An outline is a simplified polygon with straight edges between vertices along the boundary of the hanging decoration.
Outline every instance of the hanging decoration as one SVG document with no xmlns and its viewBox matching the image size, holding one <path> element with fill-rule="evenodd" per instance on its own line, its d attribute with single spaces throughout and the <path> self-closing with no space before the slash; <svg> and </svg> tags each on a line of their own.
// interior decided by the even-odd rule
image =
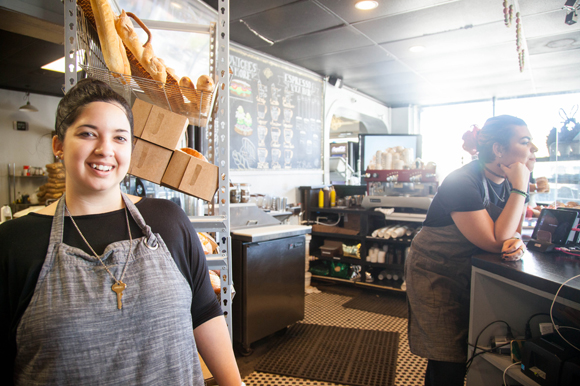
<svg viewBox="0 0 580 386">
<path fill-rule="evenodd" d="M 504 0 L 503 5 L 504 20 L 504 24 L 509 28 L 511 25 L 513 17 L 513 12 L 514 8 L 512 3 L 508 7 L 508 1 Z"/>
<path fill-rule="evenodd" d="M 525 50 L 523 45 L 522 22 L 520 12 L 516 12 L 515 18 L 516 26 L 515 25 L 516 33 L 516 48 L 518 55 L 518 60 L 520 72 L 523 72 L 525 63 Z M 511 25 L 513 20 L 514 4 L 508 4 L 508 0 L 504 0 L 503 3 L 504 23 L 508 29 Z"/>
<path fill-rule="evenodd" d="M 576 156 L 580 155 L 580 123 L 575 120 L 574 116 L 578 110 L 578 105 L 574 105 L 571 110 L 569 116 L 562 107 L 559 114 L 562 119 L 562 127 L 558 130 L 554 126 L 547 137 L 546 143 L 551 156 L 556 154 L 556 142 L 561 145 L 557 152 L 561 156 Z"/>
</svg>

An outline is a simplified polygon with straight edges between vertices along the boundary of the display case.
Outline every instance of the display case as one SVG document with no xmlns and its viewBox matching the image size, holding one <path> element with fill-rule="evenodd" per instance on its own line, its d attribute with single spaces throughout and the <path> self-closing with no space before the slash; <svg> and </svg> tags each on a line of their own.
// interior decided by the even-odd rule
<svg viewBox="0 0 580 386">
<path fill-rule="evenodd" d="M 570 156 L 563 158 L 550 157 L 542 158 L 538 158 L 533 173 L 533 177 L 546 177 L 550 185 L 550 192 L 532 194 L 532 198 L 535 203 L 545 205 L 550 205 L 557 201 L 566 206 L 580 206 L 580 155 L 575 156 Z"/>
</svg>

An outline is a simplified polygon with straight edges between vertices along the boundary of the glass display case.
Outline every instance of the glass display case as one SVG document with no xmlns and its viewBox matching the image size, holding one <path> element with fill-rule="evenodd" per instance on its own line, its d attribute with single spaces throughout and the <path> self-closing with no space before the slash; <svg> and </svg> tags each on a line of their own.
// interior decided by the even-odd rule
<svg viewBox="0 0 580 386">
<path fill-rule="evenodd" d="M 568 156 L 566 160 L 559 160 L 547 158 L 538 159 L 535 166 L 533 174 L 535 178 L 542 177 L 547 177 L 550 187 L 550 191 L 545 193 L 536 193 L 533 197 L 536 203 L 548 205 L 557 202 L 567 205 L 577 203 L 573 206 L 580 206 L 580 156 L 575 160 Z"/>
</svg>

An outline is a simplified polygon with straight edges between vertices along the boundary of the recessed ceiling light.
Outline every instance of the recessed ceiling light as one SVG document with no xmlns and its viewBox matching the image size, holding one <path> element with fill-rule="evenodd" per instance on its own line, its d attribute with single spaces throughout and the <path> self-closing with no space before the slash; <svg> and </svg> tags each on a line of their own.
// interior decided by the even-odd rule
<svg viewBox="0 0 580 386">
<path fill-rule="evenodd" d="M 45 65 L 40 68 L 44 69 L 57 72 L 65 73 L 65 57 L 63 57 L 59 59 Z M 82 58 L 84 54 L 84 50 L 79 50 L 77 53 L 77 72 L 82 71 L 82 68 L 80 67 L 81 59 Z"/>
<path fill-rule="evenodd" d="M 378 7 L 378 1 L 362 0 L 360 1 L 358 1 L 355 5 L 356 8 L 360 10 L 370 10 L 375 8 Z"/>
<path fill-rule="evenodd" d="M 182 9 L 182 5 L 176 2 L 171 2 L 171 5 L 176 8 L 178 9 Z"/>
<path fill-rule="evenodd" d="M 410 51 L 415 53 L 422 52 L 426 49 L 425 48 L 424 46 L 414 46 L 409 48 Z"/>
</svg>

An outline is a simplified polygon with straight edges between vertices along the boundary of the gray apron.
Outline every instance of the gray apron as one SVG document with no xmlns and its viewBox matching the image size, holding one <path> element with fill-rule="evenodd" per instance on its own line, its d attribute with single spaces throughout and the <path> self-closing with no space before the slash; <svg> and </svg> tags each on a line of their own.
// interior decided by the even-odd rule
<svg viewBox="0 0 580 386">
<path fill-rule="evenodd" d="M 409 326 L 408 337 L 410 349 L 413 354 L 432 360 L 451 362 L 465 362 L 467 358 L 467 346 L 469 315 L 471 275 L 471 256 L 481 250 L 469 241 L 454 224 L 442 227 L 423 227 L 413 240 L 411 248 L 405 263 L 406 290 L 409 307 Z M 502 209 L 490 202 L 487 184 L 484 176 L 484 206 L 494 223 L 501 213 Z"/>
<path fill-rule="evenodd" d="M 127 285 L 122 297 L 122 309 L 117 309 L 117 298 L 111 287 L 114 281 L 96 258 L 79 249 L 63 244 L 64 210 L 64 195 L 58 204 L 53 221 L 48 251 L 31 300 L 20 321 L 16 334 L 15 385 L 22 385 L 203 385 L 204 381 L 194 340 L 191 313 L 192 290 L 179 270 L 160 236 L 152 233 L 136 207 L 126 195 L 122 194 L 126 207 L 145 236 L 133 240 L 133 252 L 123 280 Z M 130 242 L 126 240 L 113 243 L 107 246 L 101 258 L 117 279 L 128 259 Z M 128 230 L 113 230 L 126 233 Z"/>
</svg>

